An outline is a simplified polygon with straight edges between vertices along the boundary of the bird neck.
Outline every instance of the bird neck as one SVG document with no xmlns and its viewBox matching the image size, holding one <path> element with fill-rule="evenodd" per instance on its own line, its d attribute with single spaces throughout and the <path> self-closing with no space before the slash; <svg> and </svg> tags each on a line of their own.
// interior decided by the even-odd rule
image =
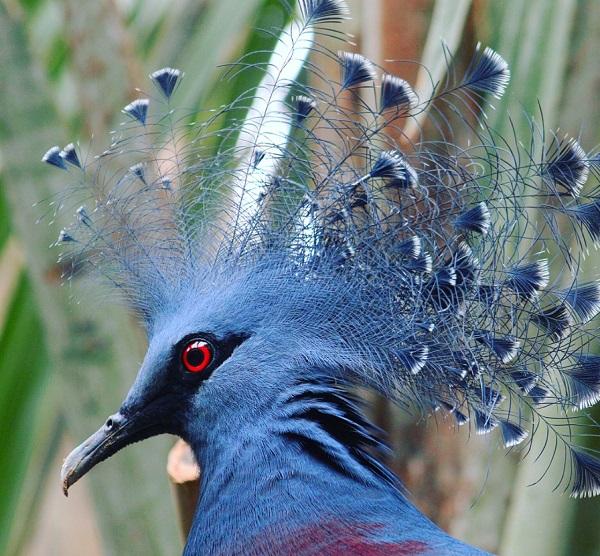
<svg viewBox="0 0 600 556">
<path fill-rule="evenodd" d="M 396 478 L 373 454 L 385 448 L 378 438 L 377 431 L 364 417 L 358 404 L 347 393 L 331 383 L 307 382 L 293 386 L 280 395 L 268 411 L 257 412 L 251 418 L 227 419 L 215 423 L 209 436 L 192 444 L 202 469 L 201 493 L 190 538 L 195 548 L 202 545 L 209 554 L 214 547 L 246 542 L 248 538 L 259 538 L 265 530 L 281 534 L 304 528 L 311 522 L 323 523 L 328 520 L 341 518 L 348 524 L 353 518 L 364 520 L 365 503 L 381 512 L 405 513 L 407 522 L 431 523 L 406 501 Z"/>
</svg>

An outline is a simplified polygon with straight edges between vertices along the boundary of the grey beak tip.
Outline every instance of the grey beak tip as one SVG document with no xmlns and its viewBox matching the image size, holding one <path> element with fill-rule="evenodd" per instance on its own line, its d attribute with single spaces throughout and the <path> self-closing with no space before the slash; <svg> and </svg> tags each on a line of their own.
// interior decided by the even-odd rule
<svg viewBox="0 0 600 556">
<path fill-rule="evenodd" d="M 61 471 L 61 482 L 63 494 L 68 498 L 68 490 L 70 486 L 70 477 L 72 473 L 68 468 L 69 458 L 67 458 L 63 464 Z"/>
</svg>

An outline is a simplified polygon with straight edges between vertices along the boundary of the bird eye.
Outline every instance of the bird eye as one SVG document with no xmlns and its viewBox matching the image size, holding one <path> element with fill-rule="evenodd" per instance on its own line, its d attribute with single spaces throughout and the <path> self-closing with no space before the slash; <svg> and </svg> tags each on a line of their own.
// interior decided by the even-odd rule
<svg viewBox="0 0 600 556">
<path fill-rule="evenodd" d="M 212 346 L 206 341 L 197 339 L 188 343 L 182 353 L 182 362 L 186 370 L 191 373 L 200 373 L 207 369 L 213 361 L 214 353 Z"/>
</svg>

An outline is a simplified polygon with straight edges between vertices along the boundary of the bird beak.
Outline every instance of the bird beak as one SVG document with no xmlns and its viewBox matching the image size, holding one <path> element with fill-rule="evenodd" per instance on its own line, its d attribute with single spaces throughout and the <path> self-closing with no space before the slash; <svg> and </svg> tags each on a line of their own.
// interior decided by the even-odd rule
<svg viewBox="0 0 600 556">
<path fill-rule="evenodd" d="M 166 432 L 164 425 L 156 424 L 161 420 L 152 417 L 159 417 L 153 412 L 144 411 L 128 415 L 120 412 L 108 418 L 103 427 L 93 434 L 85 441 L 68 455 L 62 467 L 61 476 L 64 494 L 68 497 L 68 488 L 99 463 L 110 457 L 124 447 L 132 443 Z"/>
</svg>

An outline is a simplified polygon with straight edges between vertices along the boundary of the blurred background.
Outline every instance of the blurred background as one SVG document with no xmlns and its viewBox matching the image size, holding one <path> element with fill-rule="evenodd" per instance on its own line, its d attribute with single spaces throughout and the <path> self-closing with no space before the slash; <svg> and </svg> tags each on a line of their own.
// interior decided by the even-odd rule
<svg viewBox="0 0 600 556">
<path fill-rule="evenodd" d="M 225 81 L 218 66 L 238 59 L 245 51 L 271 48 L 274 38 L 263 30 L 283 25 L 287 15 L 279 0 L 0 0 L 0 555 L 165 555 L 178 553 L 183 545 L 165 463 L 173 438 L 155 438 L 121 452 L 72 489 L 69 500 L 63 498 L 58 474 L 63 457 L 118 407 L 137 370 L 144 351 L 144 335 L 124 309 L 95 301 L 93 293 L 76 283 L 62 287 L 56 252 L 49 248 L 62 224 L 47 218 L 36 224 L 44 210 L 34 203 L 49 198 L 63 186 L 60 175 L 38 161 L 49 146 L 79 140 L 84 151 L 102 149 L 107 132 L 119 122 L 119 109 L 138 95 L 135 86 L 148 87 L 147 73 L 168 64 L 187 72 L 176 101 L 191 110 L 222 105 L 253 84 L 244 76 Z M 588 0 L 352 0 L 353 19 L 346 25 L 358 49 L 390 71 L 399 70 L 390 60 L 421 60 L 438 80 L 445 72 L 441 41 L 467 62 L 477 41 L 495 48 L 509 62 L 513 77 L 508 93 L 489 117 L 501 131 L 508 132 L 508 114 L 543 113 L 546 127 L 567 130 L 592 151 L 600 139 L 600 1 Z M 501 555 L 600 555 L 600 500 L 575 501 L 553 490 L 552 475 L 532 487 L 544 469 L 515 450 L 506 456 L 495 444 L 455 433 L 438 424 L 413 423 L 380 401 L 374 404 L 375 419 L 389 430 L 397 452 L 391 463 L 413 494 L 417 505 L 454 535 Z M 402 75 L 422 92 L 427 86 L 416 65 L 402 64 Z M 592 254 L 585 263 L 598 272 L 598 255 Z"/>
</svg>

